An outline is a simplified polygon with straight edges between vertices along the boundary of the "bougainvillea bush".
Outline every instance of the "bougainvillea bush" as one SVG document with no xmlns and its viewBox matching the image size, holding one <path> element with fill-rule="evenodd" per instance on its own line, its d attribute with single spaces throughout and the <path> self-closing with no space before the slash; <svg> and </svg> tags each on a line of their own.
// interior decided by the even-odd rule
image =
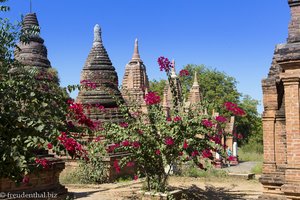
<svg viewBox="0 0 300 200">
<path fill-rule="evenodd" d="M 135 166 L 138 172 L 135 176 L 135 179 L 140 176 L 146 176 L 147 191 L 153 190 L 164 192 L 167 186 L 167 180 L 173 166 L 181 162 L 188 161 L 193 161 L 199 168 L 204 169 L 213 164 L 213 153 L 218 152 L 225 157 L 224 148 L 221 144 L 221 139 L 224 133 L 224 127 L 227 120 L 225 117 L 219 116 L 215 118 L 204 113 L 205 105 L 200 104 L 191 109 L 185 110 L 181 107 L 179 98 L 173 98 L 173 104 L 178 107 L 174 110 L 171 116 L 167 116 L 162 106 L 160 97 L 155 92 L 149 92 L 145 97 L 147 112 L 141 113 L 139 109 L 134 110 L 132 105 L 129 110 L 130 115 L 126 114 L 126 120 L 120 124 L 106 123 L 103 126 L 104 130 L 99 134 L 104 134 L 107 139 L 108 143 L 107 151 L 110 153 L 127 152 L 128 154 L 120 160 L 116 160 L 113 166 L 118 173 L 123 166 Z M 161 57 L 158 60 L 161 70 L 166 72 L 169 80 L 170 86 L 175 87 L 170 76 L 170 69 L 173 67 L 167 58 Z M 237 114 L 242 115 L 237 105 L 228 103 L 228 107 Z M 171 88 L 173 96 L 177 97 L 175 88 Z"/>
</svg>

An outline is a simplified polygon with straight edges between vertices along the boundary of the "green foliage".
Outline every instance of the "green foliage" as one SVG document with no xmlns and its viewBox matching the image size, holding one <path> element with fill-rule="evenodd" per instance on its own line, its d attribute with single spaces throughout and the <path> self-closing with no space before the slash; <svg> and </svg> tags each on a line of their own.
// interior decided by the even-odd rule
<svg viewBox="0 0 300 200">
<path fill-rule="evenodd" d="M 160 97 L 164 97 L 163 96 L 164 89 L 166 85 L 166 80 L 160 79 L 162 80 L 156 81 L 158 80 L 154 80 L 150 81 L 149 85 L 150 91 L 157 92 Z"/>
<path fill-rule="evenodd" d="M 241 149 L 240 147 L 238 151 L 239 160 L 242 161 L 261 161 L 262 163 L 263 159 L 263 155 L 262 153 L 258 153 L 254 151 L 250 150 L 249 152 L 249 149 L 244 150 L 244 145 Z"/>
<path fill-rule="evenodd" d="M 187 167 L 182 170 L 183 172 L 183 176 L 193 177 L 210 178 L 224 178 L 228 176 L 227 172 L 223 170 L 218 170 L 212 167 L 207 170 L 201 170 L 197 167 L 191 163 L 187 163 Z"/>
<path fill-rule="evenodd" d="M 260 162 L 256 164 L 251 170 L 252 173 L 257 174 L 262 174 L 262 170 L 263 164 L 264 163 Z"/>
<path fill-rule="evenodd" d="M 250 147 L 254 146 L 257 153 L 262 153 L 263 137 L 262 126 L 262 122 L 260 114 L 258 114 L 257 109 L 259 102 L 248 95 L 244 95 L 242 100 L 241 101 L 240 105 L 247 114 L 246 117 L 241 118 L 237 119 L 237 132 L 242 134 L 244 137 L 243 144 L 249 143 Z"/>
</svg>

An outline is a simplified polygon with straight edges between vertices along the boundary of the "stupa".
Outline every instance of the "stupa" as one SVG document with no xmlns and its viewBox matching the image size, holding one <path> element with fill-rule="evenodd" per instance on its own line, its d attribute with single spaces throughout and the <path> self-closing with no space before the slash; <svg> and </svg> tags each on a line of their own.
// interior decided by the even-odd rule
<svg viewBox="0 0 300 200">
<path fill-rule="evenodd" d="M 47 57 L 47 49 L 44 44 L 44 40 L 42 39 L 38 33 L 32 33 L 34 32 L 39 28 L 39 24 L 37 18 L 36 13 L 28 13 L 24 18 L 22 26 L 22 31 L 26 34 L 29 41 L 23 42 L 19 42 L 17 46 L 17 48 L 15 48 L 15 59 L 25 66 L 34 67 L 46 68 L 50 68 L 51 66 L 50 62 Z"/>
<path fill-rule="evenodd" d="M 137 105 L 142 105 L 144 102 L 145 93 L 149 88 L 149 84 L 148 77 L 146 71 L 146 67 L 140 57 L 138 46 L 138 41 L 136 38 L 134 48 L 134 52 L 132 57 L 128 64 L 126 66 L 122 84 L 122 95 L 126 102 L 130 101 L 139 104 Z"/>
<path fill-rule="evenodd" d="M 67 190 L 64 186 L 59 183 L 59 175 L 65 167 L 65 162 L 51 154 L 47 151 L 43 149 L 38 149 L 40 150 L 36 150 L 36 157 L 48 159 L 50 168 L 46 169 L 38 169 L 34 172 L 29 174 L 29 184 L 23 185 L 17 188 L 15 182 L 8 179 L 0 179 L 0 191 L 4 193 L 16 193 L 31 193 L 35 192 L 38 194 L 47 194 L 51 193 L 55 194 L 55 198 L 60 199 L 64 199 L 68 196 Z M 33 30 L 39 29 L 39 24 L 35 13 L 28 13 L 24 18 L 22 26 L 22 32 L 27 33 L 27 38 L 26 42 L 20 41 L 15 49 L 15 59 L 28 69 L 34 68 L 39 70 L 48 72 L 49 70 L 53 70 L 47 57 L 47 49 L 44 44 L 44 40 L 40 36 L 38 32 L 34 33 L 33 34 Z M 13 70 L 9 72 L 15 75 L 18 73 L 18 68 L 13 68 Z M 39 81 L 38 79 L 34 81 Z"/>
<path fill-rule="evenodd" d="M 86 61 L 82 71 L 80 80 L 82 87 L 86 81 L 90 81 L 96 84 L 96 88 L 89 88 L 83 87 L 79 92 L 76 101 L 81 103 L 84 105 L 101 105 L 105 107 L 105 112 L 95 109 L 91 110 L 91 112 L 87 115 L 93 120 L 117 122 L 122 121 L 123 117 L 118 108 L 118 101 L 123 103 L 123 99 L 120 92 L 118 88 L 118 78 L 117 74 L 115 70 L 104 46 L 102 41 L 100 25 L 96 24 L 94 28 L 94 42 Z"/>
<path fill-rule="evenodd" d="M 198 81 L 197 73 L 195 70 L 194 77 L 194 81 L 192 86 L 190 92 L 188 99 L 189 104 L 192 105 L 198 103 L 202 100 L 200 89 L 200 87 Z"/>
</svg>

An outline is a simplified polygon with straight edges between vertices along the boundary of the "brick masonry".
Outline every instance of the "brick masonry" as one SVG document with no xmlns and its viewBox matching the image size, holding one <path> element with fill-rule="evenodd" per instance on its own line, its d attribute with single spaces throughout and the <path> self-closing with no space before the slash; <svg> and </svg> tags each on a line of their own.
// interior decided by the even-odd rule
<svg viewBox="0 0 300 200">
<path fill-rule="evenodd" d="M 271 67 L 267 78 L 262 81 L 264 109 L 263 118 L 264 155 L 263 174 L 260 180 L 264 188 L 263 194 L 259 199 L 300 199 L 300 110 L 299 103 L 300 61 L 300 0 L 287 0 L 291 9 L 291 20 L 289 26 L 289 31 L 287 43 L 278 45 L 276 47 Z"/>
</svg>

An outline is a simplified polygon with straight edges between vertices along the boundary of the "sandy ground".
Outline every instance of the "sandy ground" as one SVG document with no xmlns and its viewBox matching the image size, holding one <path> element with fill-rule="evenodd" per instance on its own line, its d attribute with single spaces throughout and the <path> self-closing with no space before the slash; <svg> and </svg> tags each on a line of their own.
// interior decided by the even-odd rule
<svg viewBox="0 0 300 200">
<path fill-rule="evenodd" d="M 231 178 L 226 178 L 210 180 L 201 178 L 181 177 L 171 177 L 169 181 L 170 185 L 176 188 L 181 188 L 185 195 L 183 199 L 187 199 L 220 200 L 243 199 L 256 199 L 262 192 L 262 187 L 258 180 L 247 180 Z M 76 185 L 67 185 L 69 192 L 73 193 L 75 199 L 90 200 L 108 200 L 137 199 L 137 193 L 140 189 L 142 185 L 141 181 L 129 181 L 131 182 L 117 183 L 112 184 L 90 185 L 84 185 L 80 186 Z"/>
</svg>

